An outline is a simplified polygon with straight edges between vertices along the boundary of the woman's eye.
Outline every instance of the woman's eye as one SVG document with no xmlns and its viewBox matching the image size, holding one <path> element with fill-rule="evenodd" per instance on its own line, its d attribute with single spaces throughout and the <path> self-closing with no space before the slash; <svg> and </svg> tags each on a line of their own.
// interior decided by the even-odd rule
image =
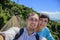
<svg viewBox="0 0 60 40">
<path fill-rule="evenodd" d="M 48 22 L 46 19 L 44 22 Z"/>
</svg>

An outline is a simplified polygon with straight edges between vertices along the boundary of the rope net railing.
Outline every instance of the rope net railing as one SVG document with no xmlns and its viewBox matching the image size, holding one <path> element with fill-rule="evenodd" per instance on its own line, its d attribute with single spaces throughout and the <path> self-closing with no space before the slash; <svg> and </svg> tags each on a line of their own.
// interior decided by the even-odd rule
<svg viewBox="0 0 60 40">
<path fill-rule="evenodd" d="M 21 18 L 17 15 L 18 16 L 13 15 L 10 20 L 6 23 L 0 31 L 4 31 L 10 28 L 11 27 L 20 27 L 21 28 L 23 26 L 24 22 L 25 21 L 21 20 Z"/>
</svg>

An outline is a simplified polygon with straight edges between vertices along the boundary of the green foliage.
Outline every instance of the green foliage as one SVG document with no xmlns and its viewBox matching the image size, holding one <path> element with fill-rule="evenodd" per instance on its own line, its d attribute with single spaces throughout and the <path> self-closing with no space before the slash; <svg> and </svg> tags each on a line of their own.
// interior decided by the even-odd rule
<svg viewBox="0 0 60 40">
<path fill-rule="evenodd" d="M 55 39 L 56 40 L 60 40 L 60 23 L 56 22 L 52 20 L 48 23 L 48 26 L 47 26 L 50 30 L 52 34 Z"/>
<path fill-rule="evenodd" d="M 1 0 L 0 3 L 0 25 L 1 29 L 4 25 L 2 24 L 6 24 L 9 19 L 15 14 L 18 14 L 21 18 L 25 19 L 26 17 L 29 13 L 30 12 L 34 11 L 31 9 L 33 8 L 29 8 L 23 5 L 19 5 L 14 2 L 13 2 L 10 0 Z M 2 25 L 2 26 L 1 27 L 1 25 Z"/>
</svg>

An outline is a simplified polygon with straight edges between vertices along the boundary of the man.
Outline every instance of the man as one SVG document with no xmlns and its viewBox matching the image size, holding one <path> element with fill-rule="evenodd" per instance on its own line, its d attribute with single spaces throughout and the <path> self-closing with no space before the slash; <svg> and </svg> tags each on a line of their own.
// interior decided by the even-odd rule
<svg viewBox="0 0 60 40">
<path fill-rule="evenodd" d="M 17 36 L 15 36 L 17 33 L 21 33 L 19 32 L 19 28 L 18 27 L 14 27 L 9 29 L 10 29 L 1 33 L 4 33 L 2 34 L 5 37 L 5 40 L 13 40 L 14 39 L 14 40 L 36 40 L 35 34 L 36 35 L 36 32 L 34 31 L 37 28 L 38 22 L 39 21 L 39 16 L 36 13 L 32 12 L 31 14 L 28 15 L 26 19 L 26 24 L 27 24 L 26 28 L 23 28 L 24 29 L 24 32 L 21 34 L 21 36 L 18 37 L 18 39 L 17 38 L 15 39 L 15 37 L 17 37 Z M 45 40 L 45 38 L 44 37 L 39 36 L 39 40 Z M 21 30 L 21 29 L 20 30 Z M 4 35 L 3 34 L 4 34 Z"/>
<path fill-rule="evenodd" d="M 38 26 L 36 30 L 39 35 L 44 37 L 48 39 L 46 40 L 54 40 L 54 39 L 51 34 L 49 29 L 46 27 L 49 21 L 49 17 L 45 14 L 40 14 L 39 17 L 39 21 Z"/>
</svg>

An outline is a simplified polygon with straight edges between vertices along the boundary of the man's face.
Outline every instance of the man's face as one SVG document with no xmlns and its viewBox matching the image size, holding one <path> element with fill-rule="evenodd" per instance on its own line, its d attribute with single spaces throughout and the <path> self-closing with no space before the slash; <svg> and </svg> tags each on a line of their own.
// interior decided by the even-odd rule
<svg viewBox="0 0 60 40">
<path fill-rule="evenodd" d="M 39 20 L 39 24 L 38 25 L 41 30 L 42 28 L 43 30 L 44 26 L 45 28 L 48 22 L 48 18 L 40 18 Z"/>
<path fill-rule="evenodd" d="M 35 14 L 31 16 L 27 19 L 27 27 L 29 27 L 31 29 L 35 29 L 36 28 L 38 24 L 39 18 L 37 14 Z"/>
</svg>

